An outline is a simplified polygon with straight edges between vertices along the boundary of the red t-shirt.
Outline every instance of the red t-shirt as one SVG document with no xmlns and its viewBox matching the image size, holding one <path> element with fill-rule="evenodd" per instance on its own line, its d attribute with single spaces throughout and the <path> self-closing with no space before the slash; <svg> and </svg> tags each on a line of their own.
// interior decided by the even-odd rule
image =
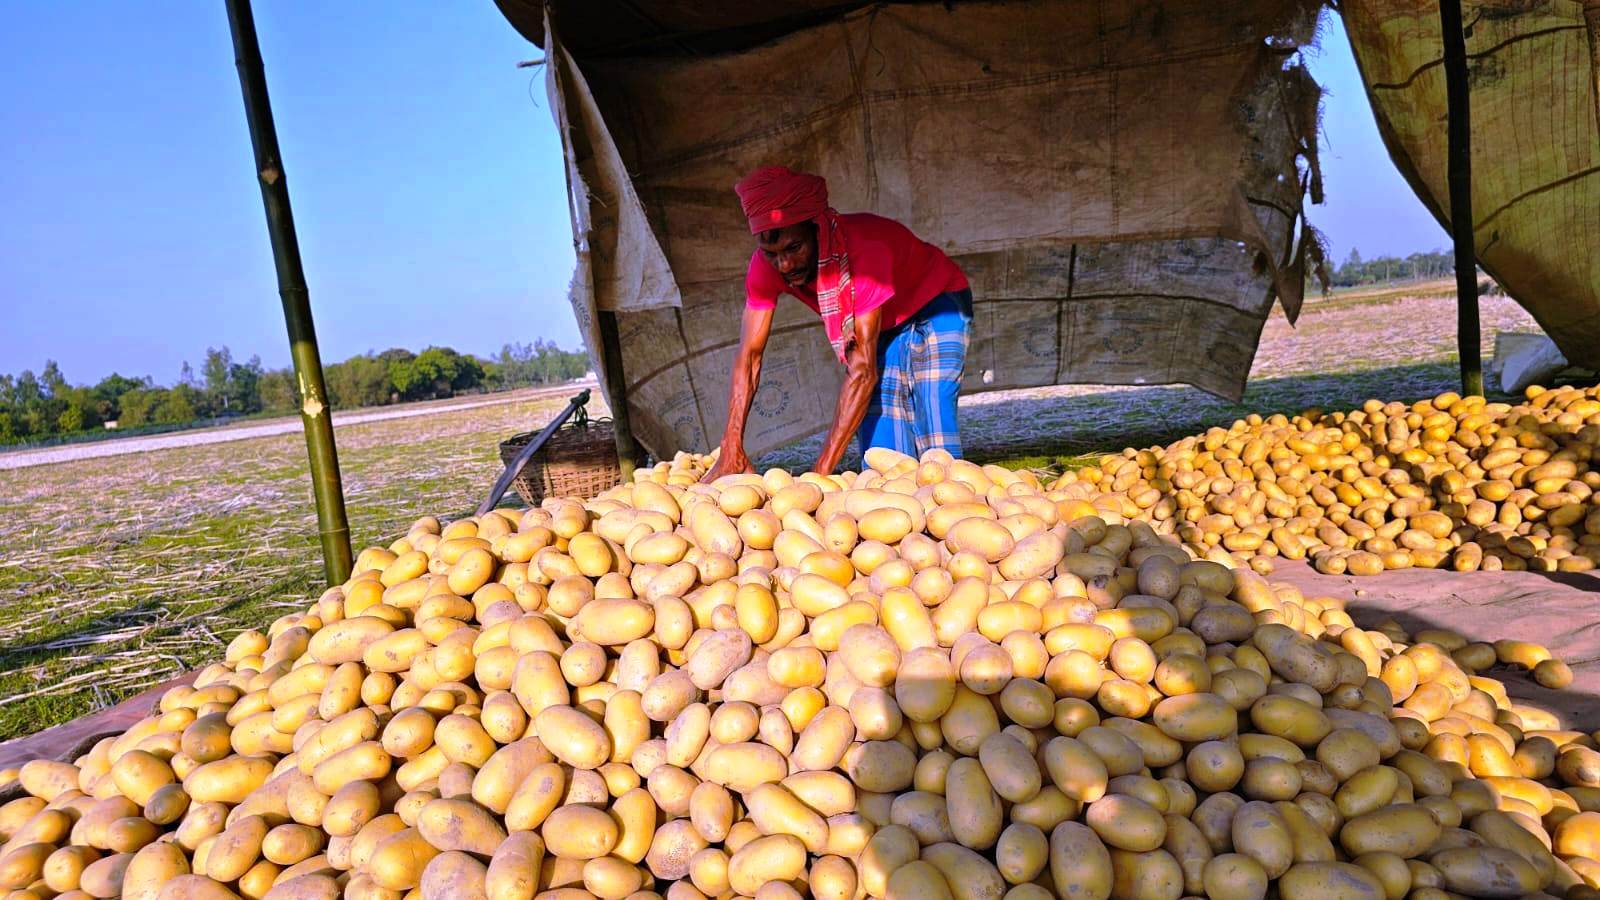
<svg viewBox="0 0 1600 900">
<path fill-rule="evenodd" d="M 940 249 L 917 238 L 907 227 L 893 220 L 869 213 L 839 214 L 849 254 L 856 313 L 884 307 L 882 326 L 884 331 L 904 323 L 937 295 L 969 287 L 963 272 Z M 747 307 L 757 309 L 772 309 L 780 293 L 791 294 L 815 311 L 819 308 L 814 286 L 795 288 L 784 281 L 778 270 L 757 251 L 752 254 L 746 278 Z"/>
</svg>

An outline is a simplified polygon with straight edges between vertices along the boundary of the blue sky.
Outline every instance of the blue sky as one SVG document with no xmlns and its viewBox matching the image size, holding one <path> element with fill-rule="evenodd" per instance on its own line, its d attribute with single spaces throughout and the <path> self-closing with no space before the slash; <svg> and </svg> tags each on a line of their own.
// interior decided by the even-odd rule
<svg viewBox="0 0 1600 900">
<path fill-rule="evenodd" d="M 10 3 L 0 41 L 0 278 L 0 372 L 15 372 L 56 359 L 72 382 L 93 382 L 113 370 L 171 383 L 185 359 L 198 363 L 206 346 L 228 344 L 237 360 L 258 353 L 269 366 L 287 365 L 287 346 L 222 0 L 74 0 L 68 3 Z M 487 355 L 506 341 L 544 337 L 574 347 L 578 336 L 564 296 L 573 261 L 558 143 L 543 96 L 542 77 L 514 63 L 541 54 L 506 23 L 488 0 L 442 3 L 349 1 L 336 3 L 257 2 L 256 17 L 323 356 L 330 361 L 368 350 L 441 344 Z M 1341 261 L 1355 245 L 1365 256 L 1439 248 L 1448 241 L 1392 168 L 1378 139 L 1344 34 L 1334 22 L 1311 62 L 1326 89 L 1324 166 L 1329 202 L 1311 213 Z"/>
</svg>

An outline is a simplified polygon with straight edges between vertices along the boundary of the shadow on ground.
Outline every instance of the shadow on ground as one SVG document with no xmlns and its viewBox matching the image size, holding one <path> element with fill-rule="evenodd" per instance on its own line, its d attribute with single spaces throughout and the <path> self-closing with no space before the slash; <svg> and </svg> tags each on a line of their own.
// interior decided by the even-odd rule
<svg viewBox="0 0 1600 900">
<path fill-rule="evenodd" d="M 1304 374 L 1251 381 L 1239 403 L 1232 402 L 1185 385 L 1143 386 L 1067 385 L 970 395 L 962 398 L 960 421 L 965 456 L 980 463 L 995 463 L 1009 467 L 1060 470 L 1084 464 L 1084 456 L 1168 443 L 1216 425 L 1225 426 L 1249 414 L 1295 413 L 1314 406 L 1327 410 L 1354 409 L 1372 397 L 1410 402 L 1459 388 L 1459 374 L 1454 362 L 1447 361 L 1328 374 Z M 774 465 L 800 471 L 813 464 L 821 439 L 815 436 L 765 455 L 757 463 L 759 469 Z M 859 455 L 853 450 L 843 466 L 859 466 Z"/>
</svg>

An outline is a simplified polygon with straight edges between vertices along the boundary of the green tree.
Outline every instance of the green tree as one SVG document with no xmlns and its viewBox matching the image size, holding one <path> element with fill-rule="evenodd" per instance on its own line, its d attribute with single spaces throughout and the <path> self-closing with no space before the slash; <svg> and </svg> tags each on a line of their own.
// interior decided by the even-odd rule
<svg viewBox="0 0 1600 900">
<path fill-rule="evenodd" d="M 245 364 L 230 363 L 227 385 L 227 410 L 241 414 L 251 414 L 261 411 L 262 407 L 259 388 L 259 382 L 264 369 L 258 356 L 254 356 Z"/>
<path fill-rule="evenodd" d="M 452 395 L 455 391 L 469 388 L 481 381 L 482 369 L 475 362 L 449 348 L 429 347 L 413 359 L 389 365 L 390 380 L 403 399 L 413 400 Z"/>
<path fill-rule="evenodd" d="M 169 425 L 188 424 L 198 418 L 196 406 L 200 397 L 199 392 L 189 385 L 181 383 L 167 391 L 154 411 L 153 420 L 156 424 Z"/>
<path fill-rule="evenodd" d="M 69 402 L 57 419 L 59 433 L 66 434 L 76 433 L 85 429 L 88 417 L 85 409 L 76 402 Z"/>
<path fill-rule="evenodd" d="M 119 405 L 119 427 L 126 428 L 142 427 L 153 423 L 155 411 L 165 398 L 166 389 L 157 387 L 134 389 L 121 395 Z"/>
<path fill-rule="evenodd" d="M 69 434 L 93 429 L 99 427 L 103 421 L 99 409 L 100 405 L 90 388 L 83 387 L 67 387 L 60 392 L 61 411 L 56 418 L 58 433 Z"/>
<path fill-rule="evenodd" d="M 336 408 L 348 409 L 357 407 L 381 405 L 388 402 L 393 391 L 389 366 L 372 355 L 368 354 L 356 356 L 325 368 L 324 377 L 331 401 Z"/>
<path fill-rule="evenodd" d="M 103 379 L 92 388 L 92 393 L 100 408 L 100 415 L 103 420 L 118 420 L 121 414 L 120 403 L 123 396 L 131 391 L 150 388 L 154 385 L 149 377 L 138 379 L 129 378 L 113 373 Z"/>
<path fill-rule="evenodd" d="M 293 374 L 287 369 L 265 370 L 260 376 L 257 383 L 262 410 L 275 413 L 291 413 L 295 411 L 299 402 L 297 389 Z"/>
<path fill-rule="evenodd" d="M 230 350 L 225 345 L 219 350 L 208 346 L 202 367 L 203 387 L 203 401 L 209 412 L 218 413 L 229 410 L 230 390 L 229 377 L 233 365 Z"/>
<path fill-rule="evenodd" d="M 509 388 L 565 382 L 582 376 L 588 369 L 589 361 L 586 353 L 579 351 L 565 351 L 552 342 L 539 339 L 530 344 L 509 343 L 503 346 L 495 361 L 500 373 L 500 386 Z"/>
<path fill-rule="evenodd" d="M 51 421 L 45 410 L 47 398 L 37 376 L 30 370 L 24 370 L 18 377 L 15 384 L 14 392 L 19 434 L 24 438 L 38 438 L 48 436 L 53 429 Z"/>
</svg>

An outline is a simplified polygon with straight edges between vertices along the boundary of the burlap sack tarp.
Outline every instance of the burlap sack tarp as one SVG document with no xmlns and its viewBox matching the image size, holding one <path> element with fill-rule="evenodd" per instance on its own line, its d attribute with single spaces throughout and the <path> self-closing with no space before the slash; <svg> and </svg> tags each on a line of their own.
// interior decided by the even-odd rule
<svg viewBox="0 0 1600 900">
<path fill-rule="evenodd" d="M 1573 364 L 1600 369 L 1600 92 L 1600 0 L 1464 0 L 1463 7 L 1469 68 L 1474 236 L 1480 265 L 1529 311 Z M 1446 97 L 1438 7 L 1434 0 L 1345 0 L 1340 8 L 1384 141 L 1394 162 L 1436 218 L 1448 228 Z"/>
<path fill-rule="evenodd" d="M 1296 315 L 1304 282 L 1301 206 L 1314 172 L 1317 89 L 1291 55 L 1312 33 L 1317 4 L 1294 0 L 1011 2 L 889 5 L 859 10 L 747 50 L 710 55 L 577 58 L 560 45 L 560 5 L 545 18 L 549 93 L 566 150 L 578 260 L 571 298 L 586 341 L 598 348 L 597 313 L 616 313 L 630 418 L 641 443 L 658 455 L 715 446 L 723 427 L 752 241 L 730 186 L 759 165 L 780 163 L 826 175 L 836 209 L 890 215 L 951 255 L 967 271 L 977 302 L 965 389 L 975 391 L 1064 383 L 1189 384 L 1237 399 L 1274 298 Z M 747 435 L 747 450 L 756 455 L 816 432 L 829 423 L 841 373 L 812 311 L 787 297 L 780 302 Z"/>
</svg>

